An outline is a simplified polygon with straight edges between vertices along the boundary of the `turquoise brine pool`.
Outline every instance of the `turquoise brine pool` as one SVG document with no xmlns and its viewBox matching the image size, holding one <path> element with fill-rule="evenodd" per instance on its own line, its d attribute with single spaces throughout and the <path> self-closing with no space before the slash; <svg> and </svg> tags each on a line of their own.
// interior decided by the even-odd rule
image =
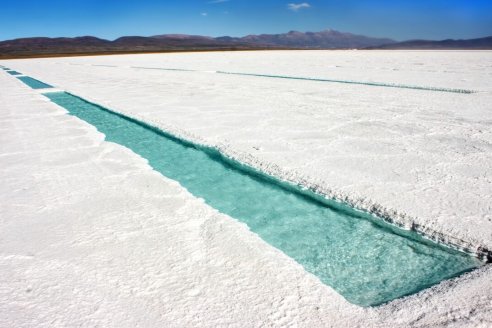
<svg viewBox="0 0 492 328">
<path fill-rule="evenodd" d="M 106 136 L 106 140 L 125 146 L 146 159 L 153 168 L 167 177 L 177 181 L 194 195 L 203 198 L 207 204 L 232 217 L 247 224 L 249 228 L 267 242 L 295 260 L 324 283 L 332 287 L 350 302 L 363 306 L 372 306 L 381 304 L 402 296 L 414 293 L 448 278 L 453 277 L 481 265 L 480 261 L 473 257 L 426 240 L 417 234 L 396 228 L 370 215 L 356 211 L 347 206 L 310 195 L 295 186 L 288 185 L 225 158 L 217 151 L 187 143 L 143 123 L 126 118 L 64 92 L 55 92 L 44 95 L 67 110 L 71 114 L 93 125 Z"/>
<path fill-rule="evenodd" d="M 11 70 L 7 70 L 6 72 L 11 75 L 20 75 L 22 74 L 16 71 Z"/>
<path fill-rule="evenodd" d="M 41 89 L 48 88 L 52 88 L 52 86 L 40 81 L 35 79 L 28 76 L 22 76 L 17 78 L 27 85 L 34 89 Z"/>
</svg>

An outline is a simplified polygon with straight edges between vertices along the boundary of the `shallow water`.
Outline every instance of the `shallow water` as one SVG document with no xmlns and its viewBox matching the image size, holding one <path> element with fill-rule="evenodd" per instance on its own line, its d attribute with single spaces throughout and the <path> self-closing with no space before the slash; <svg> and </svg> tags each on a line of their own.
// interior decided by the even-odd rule
<svg viewBox="0 0 492 328">
<path fill-rule="evenodd" d="M 177 181 L 194 195 L 203 198 L 210 206 L 244 223 L 264 240 L 288 255 L 351 302 L 363 306 L 377 305 L 420 290 L 481 265 L 477 259 L 468 255 L 425 240 L 415 233 L 397 229 L 367 214 L 358 212 L 344 205 L 330 201 L 321 202 L 315 197 L 306 196 L 295 189 L 238 164 L 224 159 L 218 152 L 183 142 L 160 131 L 113 113 L 67 93 L 58 92 L 45 94 L 52 101 L 67 109 L 71 114 L 93 125 L 106 136 L 106 140 L 118 143 L 129 148 L 146 159 L 153 168 L 167 177 Z"/>
<path fill-rule="evenodd" d="M 27 76 L 16 77 L 27 85 L 34 89 L 41 89 L 48 88 L 52 88 L 52 86 L 40 81 Z"/>
</svg>

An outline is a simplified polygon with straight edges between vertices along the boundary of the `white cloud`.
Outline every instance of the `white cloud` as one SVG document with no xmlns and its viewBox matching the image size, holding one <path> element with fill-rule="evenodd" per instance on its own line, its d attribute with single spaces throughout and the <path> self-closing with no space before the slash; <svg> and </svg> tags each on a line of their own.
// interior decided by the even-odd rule
<svg viewBox="0 0 492 328">
<path fill-rule="evenodd" d="M 217 4 L 231 1 L 229 0 L 214 0 L 207 2 L 210 4 Z"/>
<path fill-rule="evenodd" d="M 293 11 L 296 12 L 302 9 L 306 9 L 311 7 L 312 6 L 308 3 L 304 2 L 305 3 L 297 3 L 299 4 L 294 3 L 290 3 L 287 5 L 288 9 Z"/>
<path fill-rule="evenodd" d="M 204 12 L 203 12 L 199 15 L 204 16 L 208 16 L 208 13 Z"/>
</svg>

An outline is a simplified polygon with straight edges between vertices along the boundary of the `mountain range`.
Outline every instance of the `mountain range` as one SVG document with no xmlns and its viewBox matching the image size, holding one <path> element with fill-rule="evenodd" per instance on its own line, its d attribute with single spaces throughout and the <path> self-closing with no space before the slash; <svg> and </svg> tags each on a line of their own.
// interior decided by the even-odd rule
<svg viewBox="0 0 492 328">
<path fill-rule="evenodd" d="M 474 39 L 460 40 L 448 39 L 439 41 L 421 40 L 412 40 L 383 45 L 375 47 L 370 47 L 368 48 L 381 49 L 403 49 L 410 50 L 414 49 L 419 50 L 432 50 L 436 49 L 445 50 L 455 50 L 459 49 L 476 50 L 488 50 L 492 49 L 492 36 L 487 37 Z"/>
<path fill-rule="evenodd" d="M 320 32 L 304 32 L 292 31 L 281 34 L 272 34 L 250 35 L 243 37 L 210 37 L 197 35 L 175 34 L 166 34 L 147 37 L 137 36 L 124 36 L 112 41 L 89 36 L 70 38 L 54 38 L 38 37 L 9 40 L 0 42 L 0 58 L 12 58 L 96 54 L 148 52 L 175 51 L 237 50 L 262 49 L 492 49 L 492 37 L 467 40 L 449 40 L 437 41 L 415 40 L 400 42 L 387 38 L 377 38 L 336 31 L 328 29 Z"/>
<path fill-rule="evenodd" d="M 216 40 L 227 42 L 243 43 L 257 45 L 267 45 L 280 47 L 293 48 L 324 49 L 357 48 L 362 48 L 378 46 L 395 43 L 395 41 L 388 38 L 375 38 L 349 33 L 345 33 L 330 29 L 319 32 L 305 32 L 292 31 L 282 34 L 272 34 L 250 35 L 241 38 L 223 37 L 216 38 Z"/>
</svg>

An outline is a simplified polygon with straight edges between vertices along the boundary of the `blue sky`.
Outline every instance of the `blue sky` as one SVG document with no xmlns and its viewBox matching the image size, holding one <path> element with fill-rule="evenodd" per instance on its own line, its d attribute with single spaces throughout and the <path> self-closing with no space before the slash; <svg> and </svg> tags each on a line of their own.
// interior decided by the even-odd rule
<svg viewBox="0 0 492 328">
<path fill-rule="evenodd" d="M 2 15 L 0 22 L 0 40 L 23 37 L 42 36 L 71 36 L 92 35 L 108 39 L 112 39 L 125 35 L 150 35 L 172 33 L 197 34 L 215 36 L 229 35 L 234 36 L 263 33 L 282 33 L 290 30 L 309 31 L 319 31 L 328 28 L 372 36 L 383 36 L 401 40 L 418 38 L 431 39 L 460 38 L 472 38 L 492 35 L 492 0 L 292 0 L 260 0 L 110 0 L 0 0 L 0 8 Z"/>
</svg>

